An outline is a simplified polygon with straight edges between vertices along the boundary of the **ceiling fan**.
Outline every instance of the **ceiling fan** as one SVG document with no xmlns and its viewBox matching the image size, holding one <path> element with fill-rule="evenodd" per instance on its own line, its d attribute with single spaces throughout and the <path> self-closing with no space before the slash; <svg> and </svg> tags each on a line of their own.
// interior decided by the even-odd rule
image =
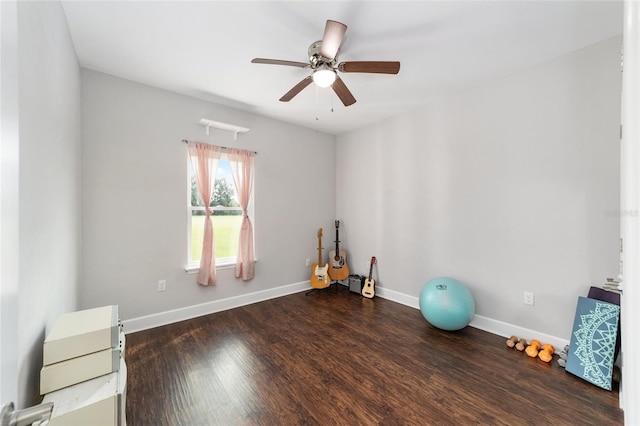
<svg viewBox="0 0 640 426">
<path fill-rule="evenodd" d="M 394 61 L 350 61 L 338 63 L 337 56 L 347 28 L 345 24 L 331 20 L 327 20 L 322 40 L 317 41 L 311 44 L 308 49 L 309 63 L 293 61 L 261 58 L 254 58 L 251 63 L 282 65 L 303 68 L 310 68 L 313 72 L 297 84 L 278 100 L 282 102 L 288 102 L 305 88 L 313 81 L 320 87 L 331 87 L 346 107 L 353 104 L 357 101 L 337 73 L 337 71 L 345 73 L 365 73 L 398 74 L 400 67 L 400 62 Z"/>
</svg>

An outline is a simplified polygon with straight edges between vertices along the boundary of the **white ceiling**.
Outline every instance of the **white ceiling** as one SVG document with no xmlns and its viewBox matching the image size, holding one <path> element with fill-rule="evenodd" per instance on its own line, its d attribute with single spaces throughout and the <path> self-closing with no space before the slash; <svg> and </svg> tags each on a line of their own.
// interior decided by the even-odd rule
<svg viewBox="0 0 640 426">
<path fill-rule="evenodd" d="M 333 134 L 339 134 L 414 109 L 450 92 L 471 86 L 553 58 L 619 34 L 622 30 L 622 1 L 616 1 L 408 1 L 310 1 L 253 1 L 141 1 L 62 1 L 71 34 L 81 66 L 153 86 L 260 114 Z M 340 74 L 357 100 L 356 104 L 345 108 L 331 90 L 310 86 L 287 104 L 277 100 L 311 71 L 307 69 L 250 63 L 252 58 L 258 57 L 306 62 L 308 45 L 322 37 L 327 18 L 344 22 L 348 27 L 338 60 L 399 60 L 402 66 L 398 75 Z"/>
</svg>

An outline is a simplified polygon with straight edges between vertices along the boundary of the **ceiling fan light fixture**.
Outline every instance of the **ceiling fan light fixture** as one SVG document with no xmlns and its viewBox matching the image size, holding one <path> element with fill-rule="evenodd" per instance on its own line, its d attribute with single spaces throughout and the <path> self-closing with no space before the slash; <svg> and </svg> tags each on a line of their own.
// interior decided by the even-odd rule
<svg viewBox="0 0 640 426">
<path fill-rule="evenodd" d="M 315 70 L 312 76 L 314 83 L 318 86 L 324 88 L 329 87 L 333 84 L 336 79 L 336 71 L 325 65 L 324 66 Z"/>
</svg>

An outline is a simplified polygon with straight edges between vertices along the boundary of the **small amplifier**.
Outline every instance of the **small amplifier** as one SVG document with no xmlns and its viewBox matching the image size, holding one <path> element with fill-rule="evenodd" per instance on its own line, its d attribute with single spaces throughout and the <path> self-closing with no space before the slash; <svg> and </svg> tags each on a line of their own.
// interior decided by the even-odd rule
<svg viewBox="0 0 640 426">
<path fill-rule="evenodd" d="M 354 293 L 361 294 L 362 289 L 364 281 L 364 277 L 356 274 L 353 274 L 349 276 L 349 290 Z"/>
</svg>

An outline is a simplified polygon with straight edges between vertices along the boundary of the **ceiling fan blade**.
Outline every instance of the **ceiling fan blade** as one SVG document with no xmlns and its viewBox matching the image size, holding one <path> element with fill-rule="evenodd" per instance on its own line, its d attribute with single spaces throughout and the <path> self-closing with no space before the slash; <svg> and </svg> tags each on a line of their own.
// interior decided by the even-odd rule
<svg viewBox="0 0 640 426">
<path fill-rule="evenodd" d="M 305 88 L 312 82 L 312 77 L 308 76 L 296 85 L 278 100 L 282 102 L 288 102 Z"/>
<path fill-rule="evenodd" d="M 346 25 L 336 21 L 331 20 L 327 20 L 324 33 L 320 52 L 321 56 L 329 60 L 333 60 L 337 54 L 345 34 L 347 27 Z"/>
<path fill-rule="evenodd" d="M 343 62 L 338 65 L 338 70 L 342 72 L 372 73 L 393 74 L 398 74 L 400 67 L 400 62 L 396 61 L 349 61 L 347 62 Z"/>
<path fill-rule="evenodd" d="M 284 60 L 271 59 L 261 58 L 254 58 L 250 63 L 268 64 L 279 65 L 291 66 L 303 68 L 310 67 L 309 63 L 305 63 L 301 62 Z"/>
<path fill-rule="evenodd" d="M 345 107 L 353 104 L 357 101 L 344 83 L 341 78 L 337 76 L 332 86 L 333 90 L 343 103 Z"/>
</svg>

